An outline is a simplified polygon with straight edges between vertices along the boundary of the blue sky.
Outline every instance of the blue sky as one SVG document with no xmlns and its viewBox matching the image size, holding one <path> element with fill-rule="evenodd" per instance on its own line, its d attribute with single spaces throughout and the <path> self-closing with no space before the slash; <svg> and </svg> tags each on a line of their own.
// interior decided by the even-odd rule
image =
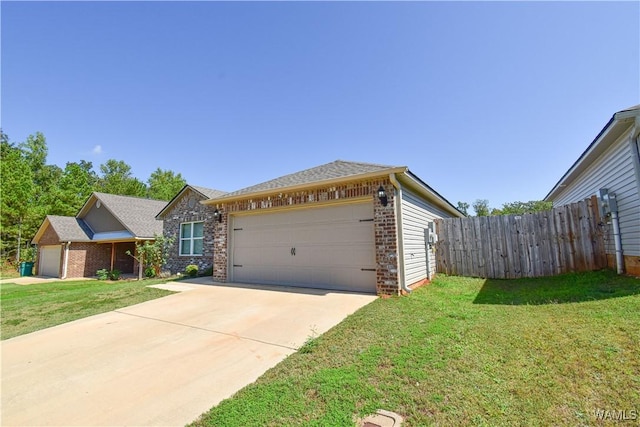
<svg viewBox="0 0 640 427">
<path fill-rule="evenodd" d="M 1 127 L 15 143 L 40 130 L 48 138 L 49 162 L 64 167 L 67 161 L 92 160 L 96 171 L 109 157 L 129 163 L 135 176 L 145 181 L 156 167 L 181 173 L 191 184 L 231 191 L 337 159 L 406 166 L 453 203 L 487 198 L 491 206 L 543 198 L 616 111 L 640 103 L 640 2 L 9 2 L 1 2 L 2 69 Z"/>
</svg>

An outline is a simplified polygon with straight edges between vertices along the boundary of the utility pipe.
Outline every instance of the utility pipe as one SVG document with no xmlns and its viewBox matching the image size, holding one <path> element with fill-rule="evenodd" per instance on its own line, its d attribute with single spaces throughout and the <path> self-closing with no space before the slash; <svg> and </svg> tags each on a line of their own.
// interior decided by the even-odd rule
<svg viewBox="0 0 640 427">
<path fill-rule="evenodd" d="M 394 205 L 396 221 L 395 220 L 396 226 L 397 248 L 398 253 L 397 262 L 397 270 L 398 280 L 402 290 L 410 294 L 412 291 L 406 284 L 404 280 L 404 244 L 403 237 L 401 202 L 402 204 L 402 188 L 394 173 L 392 173 L 388 176 L 394 188 Z"/>
<path fill-rule="evenodd" d="M 611 218 L 613 229 L 613 235 L 615 247 L 616 265 L 618 274 L 624 274 L 624 262 L 622 248 L 621 236 L 619 222 L 618 214 L 617 210 L 611 210 Z"/>
</svg>

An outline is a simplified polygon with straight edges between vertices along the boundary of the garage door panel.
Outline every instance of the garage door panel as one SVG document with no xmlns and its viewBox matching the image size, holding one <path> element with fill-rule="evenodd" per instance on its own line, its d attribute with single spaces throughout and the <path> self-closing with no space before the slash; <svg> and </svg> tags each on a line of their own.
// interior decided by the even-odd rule
<svg viewBox="0 0 640 427">
<path fill-rule="evenodd" d="M 44 276 L 59 277 L 60 263 L 61 247 L 57 245 L 53 246 L 44 246 L 40 248 L 40 258 L 38 266 L 38 274 Z"/>
<path fill-rule="evenodd" d="M 239 282 L 277 284 L 370 292 L 375 292 L 376 284 L 375 272 L 362 270 L 375 270 L 375 256 L 373 222 L 373 207 L 371 203 L 305 209 L 275 213 L 241 216 L 233 218 L 232 253 L 232 280 Z"/>
</svg>

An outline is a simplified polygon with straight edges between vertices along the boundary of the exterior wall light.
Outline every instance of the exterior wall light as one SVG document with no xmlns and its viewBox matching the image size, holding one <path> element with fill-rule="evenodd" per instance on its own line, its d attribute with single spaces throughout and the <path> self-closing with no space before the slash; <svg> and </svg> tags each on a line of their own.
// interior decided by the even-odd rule
<svg viewBox="0 0 640 427">
<path fill-rule="evenodd" d="M 217 208 L 214 212 L 214 220 L 219 221 L 217 222 L 222 222 L 222 212 L 220 212 Z"/>
<path fill-rule="evenodd" d="M 386 193 L 383 187 L 381 185 L 377 191 L 377 195 L 382 205 L 383 206 L 387 206 L 388 202 L 387 194 Z"/>
</svg>

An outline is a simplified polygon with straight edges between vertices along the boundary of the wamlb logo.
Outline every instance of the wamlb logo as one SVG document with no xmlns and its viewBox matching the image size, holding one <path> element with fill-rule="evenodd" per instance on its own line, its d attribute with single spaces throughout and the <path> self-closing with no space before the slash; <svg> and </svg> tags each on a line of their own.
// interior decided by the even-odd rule
<svg viewBox="0 0 640 427">
<path fill-rule="evenodd" d="M 628 410 L 607 410 L 599 408 L 595 410 L 595 415 L 596 419 L 601 420 L 621 421 L 638 420 L 639 418 L 639 411 L 634 409 Z"/>
</svg>

